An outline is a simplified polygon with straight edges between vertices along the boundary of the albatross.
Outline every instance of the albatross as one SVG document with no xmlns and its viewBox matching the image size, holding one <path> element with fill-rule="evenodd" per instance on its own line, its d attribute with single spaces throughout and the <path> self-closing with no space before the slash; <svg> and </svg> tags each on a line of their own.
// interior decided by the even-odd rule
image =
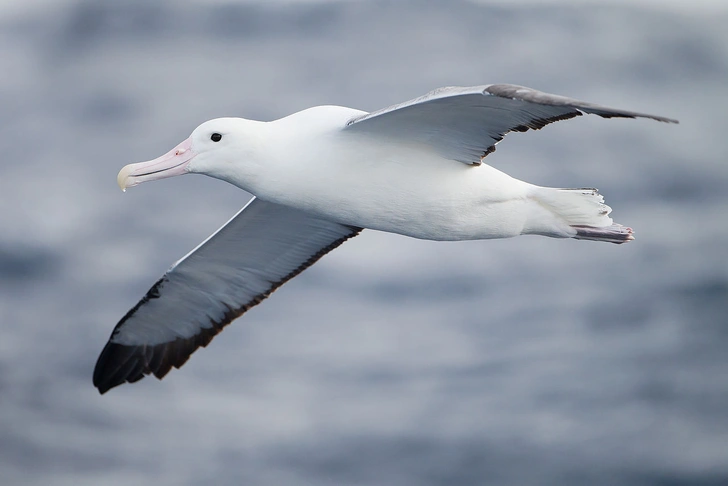
<svg viewBox="0 0 728 486">
<path fill-rule="evenodd" d="M 121 190 L 146 182 L 194 172 L 226 181 L 254 195 L 237 214 L 190 253 L 174 264 L 116 325 L 96 364 L 92 382 L 102 394 L 121 384 L 135 382 L 152 373 L 160 380 L 174 367 L 180 368 L 197 348 L 206 346 L 223 328 L 322 257 L 366 228 L 430 240 L 471 240 L 513 237 L 528 234 L 620 243 L 634 240 L 632 229 L 613 222 L 610 209 L 595 188 L 568 189 L 543 187 L 518 180 L 483 162 L 507 133 L 540 129 L 553 122 L 593 113 L 604 118 L 646 118 L 669 123 L 678 123 L 670 118 L 604 107 L 515 85 L 498 84 L 481 86 L 439 88 L 423 96 L 370 113 L 340 106 L 317 106 L 268 123 L 240 118 L 218 118 L 200 124 L 187 139 L 157 159 L 124 166 L 117 176 Z"/>
</svg>

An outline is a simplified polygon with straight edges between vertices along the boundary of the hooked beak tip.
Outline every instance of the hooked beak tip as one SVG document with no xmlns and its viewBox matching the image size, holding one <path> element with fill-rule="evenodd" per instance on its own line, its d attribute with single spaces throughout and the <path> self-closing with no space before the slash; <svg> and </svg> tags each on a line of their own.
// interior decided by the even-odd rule
<svg viewBox="0 0 728 486">
<path fill-rule="evenodd" d="M 131 165 L 127 165 L 122 168 L 118 174 L 117 178 L 117 182 L 122 191 L 125 192 L 127 188 L 133 184 L 129 184 L 130 174 L 133 170 Z"/>
</svg>

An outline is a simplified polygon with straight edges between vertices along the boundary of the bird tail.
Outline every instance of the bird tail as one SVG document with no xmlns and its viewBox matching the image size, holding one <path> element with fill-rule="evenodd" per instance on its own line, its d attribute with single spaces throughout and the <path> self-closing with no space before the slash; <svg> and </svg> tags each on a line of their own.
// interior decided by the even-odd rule
<svg viewBox="0 0 728 486">
<path fill-rule="evenodd" d="M 604 203 L 604 199 L 597 189 L 590 188 L 568 189 L 561 189 L 538 187 L 532 196 L 542 208 L 546 209 L 552 216 L 550 224 L 546 231 L 529 231 L 550 236 L 610 242 L 620 244 L 634 239 L 632 229 L 613 222 L 609 215 L 612 209 Z"/>
</svg>

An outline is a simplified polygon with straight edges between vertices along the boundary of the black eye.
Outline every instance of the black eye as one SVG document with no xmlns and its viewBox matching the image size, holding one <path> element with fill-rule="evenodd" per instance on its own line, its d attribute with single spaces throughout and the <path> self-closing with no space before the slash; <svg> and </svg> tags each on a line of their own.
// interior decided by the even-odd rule
<svg viewBox="0 0 728 486">
<path fill-rule="evenodd" d="M 219 133 L 213 133 L 210 138 L 214 142 L 218 142 L 222 139 L 222 135 Z"/>
</svg>

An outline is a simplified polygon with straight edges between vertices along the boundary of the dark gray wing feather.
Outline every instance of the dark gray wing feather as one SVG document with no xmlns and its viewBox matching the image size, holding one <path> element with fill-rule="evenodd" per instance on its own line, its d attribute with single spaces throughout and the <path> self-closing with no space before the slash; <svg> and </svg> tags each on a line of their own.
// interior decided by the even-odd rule
<svg viewBox="0 0 728 486">
<path fill-rule="evenodd" d="M 198 347 L 207 345 L 222 328 L 269 296 L 272 292 L 348 239 L 358 234 L 362 229 L 317 218 L 300 211 L 254 198 L 227 223 L 203 243 L 172 267 L 118 323 L 99 357 L 94 371 L 93 382 L 101 393 L 126 382 L 135 382 L 152 373 L 160 379 L 174 367 L 179 368 Z"/>
</svg>

